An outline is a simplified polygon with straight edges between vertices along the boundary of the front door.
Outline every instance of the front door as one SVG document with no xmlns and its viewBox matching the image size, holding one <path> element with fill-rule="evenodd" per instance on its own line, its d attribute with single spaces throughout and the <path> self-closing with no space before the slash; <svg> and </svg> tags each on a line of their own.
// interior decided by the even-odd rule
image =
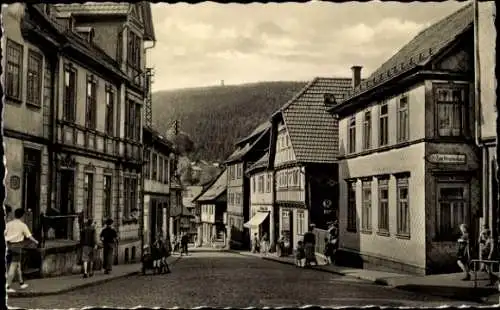
<svg viewBox="0 0 500 310">
<path fill-rule="evenodd" d="M 36 149 L 26 148 L 25 147 L 24 152 L 23 191 L 23 203 L 22 207 L 25 211 L 25 219 L 26 223 L 35 236 L 38 236 L 40 225 L 39 221 L 40 207 L 40 188 L 41 158 L 41 151 Z"/>
</svg>

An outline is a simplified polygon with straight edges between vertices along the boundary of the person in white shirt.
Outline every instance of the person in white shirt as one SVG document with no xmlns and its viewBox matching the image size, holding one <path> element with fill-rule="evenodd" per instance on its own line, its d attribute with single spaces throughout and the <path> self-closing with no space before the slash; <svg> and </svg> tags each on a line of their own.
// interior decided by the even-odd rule
<svg viewBox="0 0 500 310">
<path fill-rule="evenodd" d="M 25 239 L 29 239 L 36 244 L 38 244 L 38 242 L 32 235 L 27 225 L 22 220 L 24 213 L 24 209 L 16 209 L 14 213 L 15 218 L 7 223 L 4 235 L 5 235 L 5 240 L 7 244 L 11 262 L 8 272 L 7 283 L 7 293 L 16 291 L 10 287 L 17 272 L 19 278 L 20 288 L 24 289 L 29 286 L 23 281 L 21 265 L 22 250 L 23 244 Z"/>
</svg>

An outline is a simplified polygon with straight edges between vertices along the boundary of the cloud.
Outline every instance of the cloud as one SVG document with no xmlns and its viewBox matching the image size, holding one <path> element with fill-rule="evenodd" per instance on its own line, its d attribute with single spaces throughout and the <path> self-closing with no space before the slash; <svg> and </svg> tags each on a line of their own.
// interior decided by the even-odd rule
<svg viewBox="0 0 500 310">
<path fill-rule="evenodd" d="M 149 53 L 148 62 L 156 68 L 154 90 L 217 84 L 223 78 L 228 84 L 263 80 L 301 80 L 320 75 L 337 76 L 350 76 L 350 67 L 354 64 L 364 65 L 363 75 L 368 75 L 423 29 L 464 5 L 460 3 L 446 2 L 429 4 L 416 2 L 408 4 L 372 1 L 367 3 L 350 2 L 341 4 L 322 2 L 267 4 L 221 4 L 206 2 L 194 5 L 184 4 L 154 4 L 153 16 L 158 43 Z"/>
</svg>

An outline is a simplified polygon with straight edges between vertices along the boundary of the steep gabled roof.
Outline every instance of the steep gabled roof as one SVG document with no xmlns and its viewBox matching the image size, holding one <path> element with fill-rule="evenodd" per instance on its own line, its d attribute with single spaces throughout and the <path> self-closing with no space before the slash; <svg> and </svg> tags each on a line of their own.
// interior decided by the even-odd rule
<svg viewBox="0 0 500 310">
<path fill-rule="evenodd" d="M 453 42 L 463 33 L 472 27 L 474 16 L 472 4 L 468 4 L 457 11 L 422 31 L 384 63 L 356 88 L 349 93 L 345 100 L 347 101 L 354 98 L 363 93 L 395 78 L 400 74 L 408 71 L 420 65 L 426 64 L 441 52 Z"/>
<path fill-rule="evenodd" d="M 241 144 L 251 139 L 260 134 L 271 127 L 271 124 L 269 120 L 266 120 L 268 121 L 262 123 L 258 126 L 248 135 L 242 138 L 236 142 L 236 146 L 237 145 Z"/>
<path fill-rule="evenodd" d="M 193 200 L 193 202 L 205 202 L 212 201 L 216 199 L 224 193 L 224 192 L 227 188 L 227 170 L 222 171 L 219 175 L 212 184 L 211 184 L 196 197 Z"/>
<path fill-rule="evenodd" d="M 226 163 L 234 162 L 235 161 L 242 160 L 248 153 L 252 151 L 256 145 L 260 142 L 262 138 L 266 136 L 270 129 L 270 126 L 266 126 L 263 131 L 259 131 L 260 134 L 257 139 L 256 139 L 252 142 L 247 142 L 242 148 L 241 146 L 236 149 L 228 158 L 225 162 Z"/>
<path fill-rule="evenodd" d="M 291 144 L 298 162 L 318 163 L 328 163 L 335 162 L 338 155 L 338 139 L 337 118 L 333 116 L 327 111 L 328 107 L 325 103 L 325 94 L 332 94 L 337 102 L 343 99 L 347 91 L 351 89 L 352 81 L 350 78 L 325 78 L 317 77 L 303 88 L 297 95 L 288 102 L 278 111 L 274 115 L 281 113 L 290 138 Z"/>
</svg>

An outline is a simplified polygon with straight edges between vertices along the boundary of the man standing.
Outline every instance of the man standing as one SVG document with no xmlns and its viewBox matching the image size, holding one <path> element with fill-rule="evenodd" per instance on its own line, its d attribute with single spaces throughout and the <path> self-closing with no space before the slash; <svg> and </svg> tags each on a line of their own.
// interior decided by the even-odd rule
<svg viewBox="0 0 500 310">
<path fill-rule="evenodd" d="M 92 219 L 88 219 L 85 226 L 81 232 L 80 242 L 82 250 L 82 258 L 84 274 L 83 277 L 85 278 L 93 276 L 93 269 L 94 253 L 97 247 L 97 241 L 95 228 L 94 223 Z"/>
<path fill-rule="evenodd" d="M 189 238 L 187 234 L 188 233 L 183 233 L 181 239 L 181 257 L 183 252 L 187 255 L 188 255 L 188 248 Z"/>
<path fill-rule="evenodd" d="M 9 254 L 11 262 L 9 267 L 7 281 L 7 292 L 11 293 L 16 291 L 10 287 L 17 272 L 19 278 L 20 288 L 23 289 L 27 288 L 28 286 L 23 280 L 21 264 L 22 264 L 22 250 L 25 238 L 31 240 L 33 243 L 38 244 L 38 242 L 32 235 L 27 225 L 22 220 L 24 213 L 24 209 L 16 209 L 14 213 L 15 218 L 6 224 L 5 236 L 5 240 L 7 243 Z"/>
<path fill-rule="evenodd" d="M 314 265 L 318 265 L 316 258 L 315 251 L 315 236 L 313 232 L 314 227 L 313 223 L 309 229 L 309 231 L 304 234 L 303 239 L 304 246 L 305 250 L 306 259 L 305 266 L 309 267 L 312 261 L 316 264 Z"/>
<path fill-rule="evenodd" d="M 109 274 L 112 269 L 113 261 L 113 255 L 114 249 L 118 241 L 117 231 L 112 227 L 113 221 L 112 219 L 107 219 L 105 223 L 106 227 L 101 231 L 100 238 L 103 244 L 103 266 L 105 270 L 105 274 Z"/>
</svg>

